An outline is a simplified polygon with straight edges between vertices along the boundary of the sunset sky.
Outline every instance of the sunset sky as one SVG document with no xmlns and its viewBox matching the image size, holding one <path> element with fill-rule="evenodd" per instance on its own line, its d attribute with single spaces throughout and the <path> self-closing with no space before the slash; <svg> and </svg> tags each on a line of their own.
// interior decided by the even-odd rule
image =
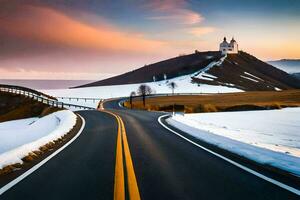
<svg viewBox="0 0 300 200">
<path fill-rule="evenodd" d="M 146 1 L 142 0 L 121 0 L 117 1 L 105 0 L 25 0 L 0 0 L 0 79 L 100 79 L 125 72 L 154 62 L 184 54 L 192 53 L 196 48 L 200 51 L 213 50 L 218 50 L 218 45 L 226 35 L 230 40 L 233 35 L 239 44 L 240 49 L 250 53 L 263 60 L 271 60 L 285 58 L 300 58 L 300 0 L 294 0 L 245 0 L 241 1 L 235 0 L 191 0 L 187 1 L 181 0 Z"/>
</svg>

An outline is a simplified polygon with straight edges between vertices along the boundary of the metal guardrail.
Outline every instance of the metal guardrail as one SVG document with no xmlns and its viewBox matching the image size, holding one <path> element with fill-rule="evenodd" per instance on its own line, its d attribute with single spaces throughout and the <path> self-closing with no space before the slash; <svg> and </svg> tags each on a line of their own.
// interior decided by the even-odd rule
<svg viewBox="0 0 300 200">
<path fill-rule="evenodd" d="M 71 104 L 60 102 L 55 98 L 45 94 L 29 88 L 18 86 L 8 85 L 4 85 L 0 84 L 0 91 L 2 92 L 6 92 L 24 96 L 27 98 L 30 98 L 34 100 L 52 107 L 63 108 L 71 108 L 89 110 L 95 110 L 95 108 L 90 107 Z"/>
<path fill-rule="evenodd" d="M 159 94 L 154 94 L 146 95 L 146 97 L 150 97 L 163 96 L 186 96 L 190 95 L 192 96 L 196 95 L 194 96 L 201 95 L 213 95 L 222 94 L 220 93 L 161 93 Z"/>
<path fill-rule="evenodd" d="M 93 101 L 94 103 L 98 101 L 102 101 L 104 99 L 100 98 L 94 98 L 86 97 L 88 98 L 82 97 L 55 97 L 58 99 L 67 100 L 71 101 L 74 100 L 78 101 L 80 100 L 84 100 L 85 102 L 89 101 Z"/>
<path fill-rule="evenodd" d="M 175 94 L 169 93 L 162 93 L 158 94 L 154 94 L 146 95 L 146 99 L 148 97 L 165 96 L 174 96 L 179 95 L 183 96 L 188 95 L 208 95 L 219 94 L 217 93 L 173 93 Z M 58 99 L 62 99 L 71 101 L 74 100 L 76 101 L 83 100 L 86 102 L 89 101 L 93 101 L 95 103 L 96 101 L 100 101 L 104 100 L 103 98 L 99 98 L 83 97 L 69 97 L 65 96 L 63 97 L 55 97 Z M 128 96 L 123 96 L 125 97 L 117 97 L 120 98 L 128 98 Z M 135 97 L 139 97 L 142 95 L 136 95 L 138 96 L 133 96 Z M 114 99 L 113 97 L 112 99 Z"/>
</svg>

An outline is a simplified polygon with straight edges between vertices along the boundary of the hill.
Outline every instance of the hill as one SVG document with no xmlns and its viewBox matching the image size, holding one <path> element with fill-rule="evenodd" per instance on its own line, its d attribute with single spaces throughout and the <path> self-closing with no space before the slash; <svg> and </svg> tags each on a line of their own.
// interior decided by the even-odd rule
<svg viewBox="0 0 300 200">
<path fill-rule="evenodd" d="M 293 73 L 292 76 L 300 80 L 300 73 Z"/>
<path fill-rule="evenodd" d="M 292 74 L 293 73 L 300 73 L 300 59 L 280 59 L 282 60 L 268 61 L 268 63 L 282 70 Z"/>
<path fill-rule="evenodd" d="M 80 86 L 78 87 L 104 86 L 151 82 L 153 81 L 153 76 L 159 81 L 164 79 L 164 74 L 166 74 L 168 79 L 190 74 L 190 82 L 197 84 L 217 85 L 235 88 L 248 91 L 267 90 L 274 90 L 300 88 L 300 81 L 287 73 L 268 64 L 258 59 L 251 55 L 241 51 L 237 54 L 230 54 L 226 57 L 223 57 L 219 51 L 211 51 L 209 52 L 197 52 L 193 54 L 173 58 L 146 66 L 130 72 L 103 80 Z"/>
<path fill-rule="evenodd" d="M 213 80 L 204 80 L 200 78 L 194 78 L 193 81 L 197 83 L 202 83 L 220 85 L 230 85 L 237 88 L 248 91 L 280 90 L 298 88 L 300 88 L 300 81 L 294 77 L 287 73 L 281 70 L 276 68 L 269 64 L 264 62 L 249 54 L 241 51 L 237 54 L 229 54 L 221 65 L 217 67 L 214 67 L 205 72 L 214 76 Z"/>
<path fill-rule="evenodd" d="M 153 82 L 153 76 L 155 76 L 157 81 L 164 79 L 164 74 L 166 74 L 168 79 L 180 76 L 189 74 L 194 72 L 209 64 L 210 62 L 215 61 L 221 58 L 220 52 L 214 51 L 209 52 L 200 52 L 193 54 L 188 55 L 180 56 L 145 66 L 135 70 L 113 77 L 95 82 L 79 86 L 80 87 L 102 86 L 113 85 L 130 84 L 148 82 Z"/>
</svg>

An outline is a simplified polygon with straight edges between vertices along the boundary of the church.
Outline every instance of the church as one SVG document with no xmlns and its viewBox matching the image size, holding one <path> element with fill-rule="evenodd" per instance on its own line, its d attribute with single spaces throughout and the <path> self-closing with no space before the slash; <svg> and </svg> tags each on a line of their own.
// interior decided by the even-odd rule
<svg viewBox="0 0 300 200">
<path fill-rule="evenodd" d="M 221 51 L 223 55 L 228 54 L 237 54 L 238 52 L 238 45 L 236 41 L 235 41 L 233 37 L 232 39 L 229 44 L 226 40 L 226 37 L 224 37 L 224 39 L 222 43 L 220 43 L 219 51 Z"/>
</svg>

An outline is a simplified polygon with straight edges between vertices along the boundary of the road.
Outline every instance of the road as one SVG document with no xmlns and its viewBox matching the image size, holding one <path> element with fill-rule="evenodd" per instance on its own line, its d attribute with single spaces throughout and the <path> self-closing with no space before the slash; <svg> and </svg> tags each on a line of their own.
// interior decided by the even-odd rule
<svg viewBox="0 0 300 200">
<path fill-rule="evenodd" d="M 105 108 L 121 117 L 124 124 L 130 156 L 135 177 L 138 190 L 138 194 L 141 199 L 248 199 L 300 199 L 296 195 L 245 171 L 189 143 L 165 129 L 156 120 L 162 114 L 156 112 L 136 111 L 121 109 L 115 101 L 105 103 Z M 86 126 L 83 132 L 73 143 L 35 172 L 2 195 L 0 199 L 103 199 L 113 199 L 116 186 L 116 158 L 120 158 L 117 153 L 119 128 L 121 122 L 109 113 L 94 111 L 84 111 L 79 113 L 86 119 Z M 126 150 L 122 149 L 123 163 L 120 167 L 124 167 L 124 182 L 126 200 L 130 198 L 129 185 L 130 175 L 132 171 L 128 170 Z M 292 186 L 299 182 L 291 181 Z M 260 166 L 252 166 L 258 170 Z M 123 149 L 126 144 L 123 139 Z"/>
</svg>

